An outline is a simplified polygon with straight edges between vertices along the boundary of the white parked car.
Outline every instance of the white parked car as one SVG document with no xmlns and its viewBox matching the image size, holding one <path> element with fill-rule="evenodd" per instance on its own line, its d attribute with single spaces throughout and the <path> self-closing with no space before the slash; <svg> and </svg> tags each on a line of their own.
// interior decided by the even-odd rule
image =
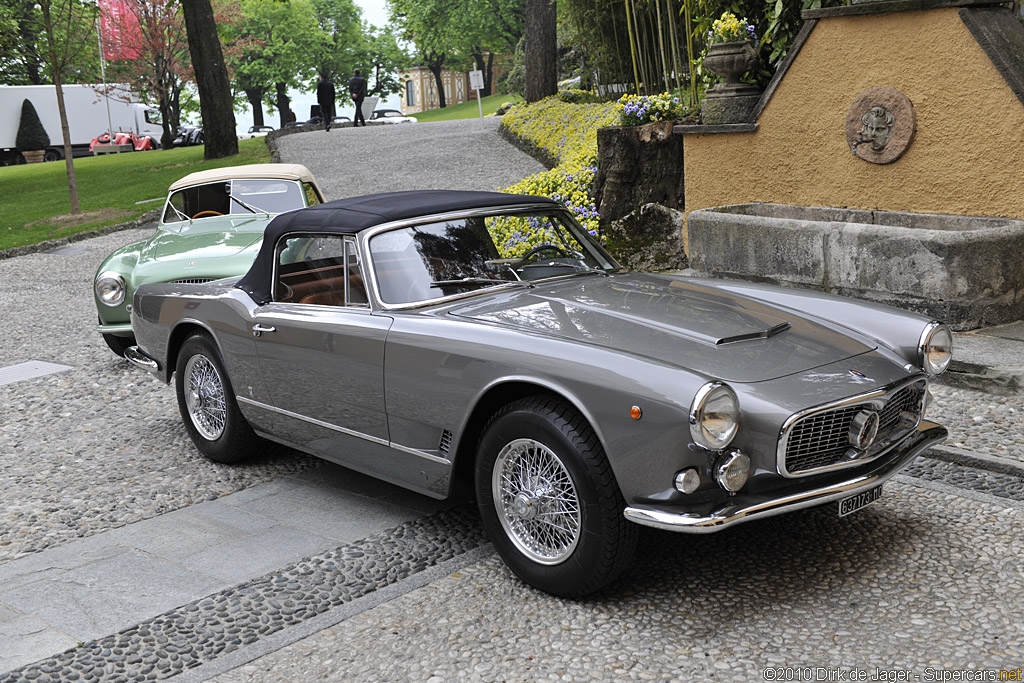
<svg viewBox="0 0 1024 683">
<path fill-rule="evenodd" d="M 369 120 L 374 121 L 388 123 L 398 123 L 417 122 L 416 117 L 404 116 L 399 110 L 389 109 L 379 109 L 372 112 Z"/>
</svg>

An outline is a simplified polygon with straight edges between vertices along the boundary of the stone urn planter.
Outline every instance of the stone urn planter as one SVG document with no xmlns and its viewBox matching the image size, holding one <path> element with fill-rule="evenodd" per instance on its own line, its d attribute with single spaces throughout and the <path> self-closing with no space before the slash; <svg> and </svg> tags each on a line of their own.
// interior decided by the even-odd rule
<svg viewBox="0 0 1024 683">
<path fill-rule="evenodd" d="M 706 68 L 722 78 L 721 82 L 708 90 L 701 112 L 704 123 L 711 124 L 745 123 L 761 95 L 757 86 L 740 82 L 742 74 L 754 68 L 759 60 L 752 41 L 744 40 L 713 44 L 708 47 L 708 53 L 703 62 Z"/>
<path fill-rule="evenodd" d="M 26 163 L 39 163 L 44 162 L 45 150 L 34 150 L 30 151 L 22 151 L 22 155 L 25 159 Z"/>
</svg>

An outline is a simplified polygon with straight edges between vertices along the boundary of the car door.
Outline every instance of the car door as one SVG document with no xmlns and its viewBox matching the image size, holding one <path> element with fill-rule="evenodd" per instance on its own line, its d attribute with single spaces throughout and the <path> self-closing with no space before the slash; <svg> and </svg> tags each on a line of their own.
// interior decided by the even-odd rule
<svg viewBox="0 0 1024 683">
<path fill-rule="evenodd" d="M 286 238 L 277 249 L 274 300 L 256 310 L 252 323 L 259 362 L 276 414 L 269 427 L 272 435 L 304 449 L 336 460 L 339 451 L 352 445 L 352 438 L 386 444 L 389 437 L 384 403 L 383 370 L 385 339 L 393 318 L 373 313 L 368 305 L 355 243 L 351 236 L 303 234 Z"/>
</svg>

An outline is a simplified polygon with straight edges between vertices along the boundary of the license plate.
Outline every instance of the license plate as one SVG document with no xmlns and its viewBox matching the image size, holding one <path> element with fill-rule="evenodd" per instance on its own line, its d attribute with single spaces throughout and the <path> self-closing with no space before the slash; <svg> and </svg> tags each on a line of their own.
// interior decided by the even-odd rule
<svg viewBox="0 0 1024 683">
<path fill-rule="evenodd" d="M 839 517 L 848 515 L 866 506 L 880 498 L 882 494 L 882 486 L 880 485 L 874 488 L 864 491 L 839 501 Z"/>
</svg>

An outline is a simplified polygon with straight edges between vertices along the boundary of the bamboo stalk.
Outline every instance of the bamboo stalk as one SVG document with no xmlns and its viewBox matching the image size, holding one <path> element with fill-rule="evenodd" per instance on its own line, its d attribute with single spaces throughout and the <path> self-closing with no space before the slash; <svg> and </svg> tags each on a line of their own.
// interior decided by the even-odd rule
<svg viewBox="0 0 1024 683">
<path fill-rule="evenodd" d="M 635 34 L 635 15 L 631 22 L 631 0 L 624 0 L 626 10 L 627 24 L 627 31 L 629 36 L 635 85 L 637 94 L 640 94 L 640 80 L 637 61 L 637 56 Z"/>
</svg>

